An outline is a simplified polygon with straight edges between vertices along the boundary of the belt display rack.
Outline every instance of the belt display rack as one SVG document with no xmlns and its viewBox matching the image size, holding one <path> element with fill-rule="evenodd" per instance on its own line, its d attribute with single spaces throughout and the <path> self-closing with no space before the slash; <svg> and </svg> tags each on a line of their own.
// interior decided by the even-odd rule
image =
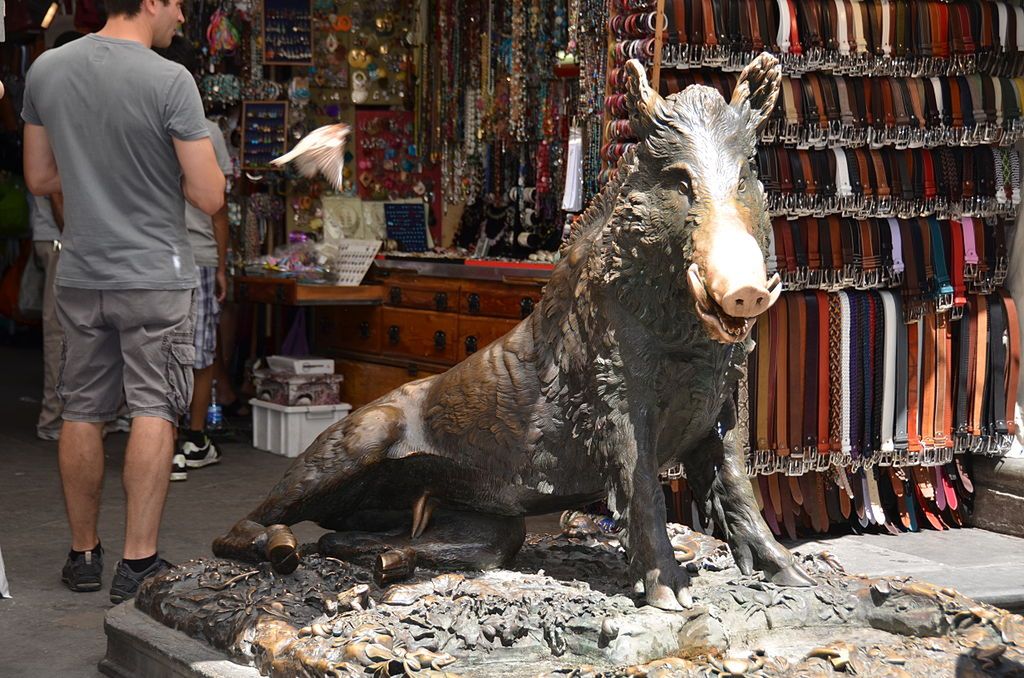
<svg viewBox="0 0 1024 678">
<path fill-rule="evenodd" d="M 602 155 L 604 180 L 611 177 L 617 160 L 636 142 L 626 118 L 623 67 L 633 57 L 651 66 L 653 85 L 665 96 L 696 82 L 716 88 L 729 98 L 738 71 L 761 50 L 779 55 L 785 75 L 779 102 L 762 134 L 756 160 L 772 221 L 767 273 L 779 272 L 786 293 L 754 328 L 757 345 L 737 393 L 740 415 L 736 434 L 748 447 L 748 472 L 767 522 L 778 535 L 828 531 L 833 524 L 871 525 L 892 532 L 963 525 L 972 503 L 971 454 L 1005 454 L 1013 435 L 1020 350 L 1016 308 L 1002 286 L 1007 274 L 1007 229 L 1020 207 L 1021 161 L 1014 144 L 1024 136 L 1024 8 L 1016 4 L 983 0 L 944 2 L 859 0 L 612 0 L 609 24 L 610 51 Z M 679 466 L 664 473 L 673 518 L 710 528 L 690 494 Z"/>
</svg>

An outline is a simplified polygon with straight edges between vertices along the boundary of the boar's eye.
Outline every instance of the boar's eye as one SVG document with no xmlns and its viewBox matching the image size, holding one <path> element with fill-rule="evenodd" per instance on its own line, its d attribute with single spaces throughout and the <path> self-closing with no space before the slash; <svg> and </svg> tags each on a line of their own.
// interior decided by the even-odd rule
<svg viewBox="0 0 1024 678">
<path fill-rule="evenodd" d="M 678 189 L 680 193 L 692 199 L 692 185 L 691 178 L 688 172 L 684 170 L 680 170 Z"/>
</svg>

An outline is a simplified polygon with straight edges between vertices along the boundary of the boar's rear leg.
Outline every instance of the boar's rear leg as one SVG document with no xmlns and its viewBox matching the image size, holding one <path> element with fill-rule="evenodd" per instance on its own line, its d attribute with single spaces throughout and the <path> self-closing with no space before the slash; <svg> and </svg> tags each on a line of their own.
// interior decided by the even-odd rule
<svg viewBox="0 0 1024 678">
<path fill-rule="evenodd" d="M 792 553 L 775 540 L 758 509 L 745 468 L 743 452 L 733 431 L 729 431 L 722 440 L 713 430 L 702 442 L 684 456 L 684 465 L 692 491 L 704 510 L 723 530 L 739 569 L 746 575 L 757 569 L 763 571 L 774 583 L 789 586 L 809 586 L 815 583 L 798 565 Z"/>
</svg>

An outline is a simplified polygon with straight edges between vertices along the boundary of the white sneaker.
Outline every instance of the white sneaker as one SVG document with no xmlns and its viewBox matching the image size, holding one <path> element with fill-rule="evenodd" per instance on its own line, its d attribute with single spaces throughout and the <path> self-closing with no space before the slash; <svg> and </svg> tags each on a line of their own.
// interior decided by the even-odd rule
<svg viewBox="0 0 1024 678">
<path fill-rule="evenodd" d="M 204 446 L 198 446 L 190 441 L 184 441 L 181 447 L 181 452 L 185 458 L 185 462 L 188 468 L 199 468 L 220 462 L 220 453 L 213 442 L 209 437 L 204 435 Z"/>
<path fill-rule="evenodd" d="M 172 467 L 170 477 L 170 481 L 183 481 L 187 480 L 187 468 L 185 455 L 179 452 L 174 455 L 172 462 Z"/>
</svg>

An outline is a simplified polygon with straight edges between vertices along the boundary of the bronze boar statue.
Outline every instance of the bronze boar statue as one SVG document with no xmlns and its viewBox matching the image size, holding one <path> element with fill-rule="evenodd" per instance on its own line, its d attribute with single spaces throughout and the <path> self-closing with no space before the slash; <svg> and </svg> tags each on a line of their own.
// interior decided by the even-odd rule
<svg viewBox="0 0 1024 678">
<path fill-rule="evenodd" d="M 653 91 L 639 62 L 628 62 L 628 105 L 639 144 L 621 159 L 616 176 L 578 220 L 535 310 L 511 332 L 442 374 L 411 382 L 363 407 L 323 432 L 290 468 L 265 501 L 212 545 L 216 555 L 246 560 L 297 564 L 293 539 L 267 544 L 285 526 L 309 520 L 333 531 L 319 541 L 322 552 L 353 560 L 390 549 L 414 548 L 421 563 L 439 569 L 499 567 L 512 560 L 525 539 L 524 517 L 577 507 L 604 497 L 621 521 L 631 583 L 642 583 L 647 603 L 669 611 L 690 603 L 688 574 L 676 563 L 666 529 L 666 506 L 657 475 L 665 465 L 682 461 L 695 496 L 727 538 L 739 568 L 747 574 L 758 568 L 780 585 L 811 585 L 812 581 L 774 539 L 759 513 L 745 469 L 743 451 L 733 432 L 735 416 L 731 395 L 745 368 L 751 326 L 780 296 L 778 277 L 767 281 L 765 261 L 769 223 L 752 159 L 759 130 L 766 122 L 779 94 L 781 71 L 776 58 L 763 53 L 743 70 L 729 103 L 714 89 L 697 85 L 665 98 Z"/>
</svg>

